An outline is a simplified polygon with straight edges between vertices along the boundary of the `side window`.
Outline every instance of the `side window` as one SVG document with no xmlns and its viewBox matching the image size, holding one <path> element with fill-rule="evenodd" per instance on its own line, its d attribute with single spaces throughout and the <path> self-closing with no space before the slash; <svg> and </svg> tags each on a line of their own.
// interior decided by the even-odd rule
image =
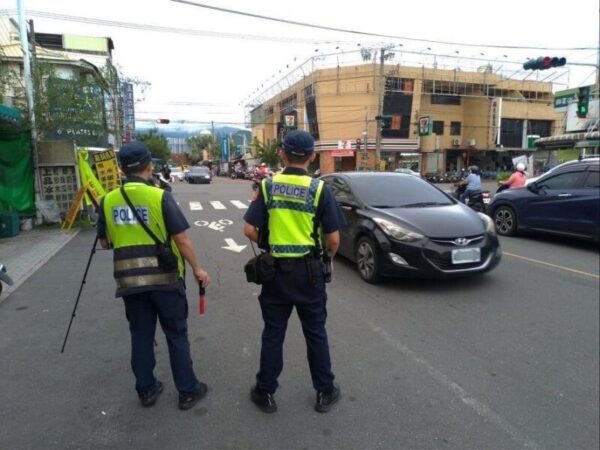
<svg viewBox="0 0 600 450">
<path fill-rule="evenodd" d="M 575 189 L 582 172 L 578 171 L 579 172 L 569 172 L 556 175 L 543 180 L 539 183 L 539 187 L 554 190 L 571 189 Z"/>
<path fill-rule="evenodd" d="M 349 187 L 345 181 L 339 178 L 335 177 L 330 185 L 335 198 L 338 203 L 348 203 L 355 204 L 357 203 Z"/>
<path fill-rule="evenodd" d="M 600 172 L 597 170 L 593 170 L 593 169 L 589 171 L 583 187 L 586 189 L 596 189 L 600 188 Z"/>
</svg>

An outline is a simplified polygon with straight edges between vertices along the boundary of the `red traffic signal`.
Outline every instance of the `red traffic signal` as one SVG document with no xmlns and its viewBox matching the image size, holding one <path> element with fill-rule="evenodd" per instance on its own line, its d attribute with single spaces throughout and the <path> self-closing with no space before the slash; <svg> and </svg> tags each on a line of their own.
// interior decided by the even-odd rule
<svg viewBox="0 0 600 450">
<path fill-rule="evenodd" d="M 545 70 L 551 68 L 564 66 L 566 63 L 566 58 L 562 57 L 554 57 L 544 56 L 546 57 L 541 57 L 530 59 L 523 64 L 523 70 Z"/>
<path fill-rule="evenodd" d="M 170 122 L 170 120 L 168 119 L 156 119 L 156 123 L 161 124 L 169 124 Z"/>
</svg>

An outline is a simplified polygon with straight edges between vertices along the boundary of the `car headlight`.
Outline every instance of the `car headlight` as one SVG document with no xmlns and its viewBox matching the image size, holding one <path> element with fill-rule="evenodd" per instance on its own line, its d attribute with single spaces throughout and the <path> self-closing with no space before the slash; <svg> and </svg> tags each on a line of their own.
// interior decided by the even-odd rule
<svg viewBox="0 0 600 450">
<path fill-rule="evenodd" d="M 419 240 L 424 238 L 424 236 L 394 223 L 385 219 L 379 218 L 372 218 L 381 228 L 385 234 L 396 240 L 406 242 L 411 242 Z"/>
<path fill-rule="evenodd" d="M 485 214 L 480 212 L 478 212 L 478 214 L 482 220 L 485 226 L 486 230 L 486 232 L 492 234 L 496 234 L 495 224 L 491 218 Z"/>
</svg>

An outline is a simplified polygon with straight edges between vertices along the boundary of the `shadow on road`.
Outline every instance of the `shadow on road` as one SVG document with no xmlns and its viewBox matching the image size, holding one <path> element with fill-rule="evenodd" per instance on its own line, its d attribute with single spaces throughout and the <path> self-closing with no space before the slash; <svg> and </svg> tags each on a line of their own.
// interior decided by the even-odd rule
<svg viewBox="0 0 600 450">
<path fill-rule="evenodd" d="M 507 237 L 502 237 L 503 240 L 508 240 L 516 243 L 520 241 L 532 242 L 542 244 L 548 244 L 567 247 L 570 249 L 574 249 L 586 251 L 592 253 L 598 253 L 600 250 L 600 243 L 587 240 L 564 236 L 534 232 L 525 232 L 525 231 L 517 236 Z"/>
</svg>

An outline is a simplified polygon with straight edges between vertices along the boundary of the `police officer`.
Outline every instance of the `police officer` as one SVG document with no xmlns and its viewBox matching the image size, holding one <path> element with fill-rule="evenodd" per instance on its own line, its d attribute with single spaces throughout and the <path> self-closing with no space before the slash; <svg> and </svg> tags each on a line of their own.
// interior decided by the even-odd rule
<svg viewBox="0 0 600 450">
<path fill-rule="evenodd" d="M 321 250 L 320 236 L 323 232 L 325 249 L 333 257 L 339 246 L 339 230 L 344 220 L 331 193 L 323 181 L 309 177 L 307 170 L 309 165 L 315 158 L 313 137 L 305 131 L 296 130 L 288 133 L 279 152 L 286 168 L 280 174 L 262 180 L 261 188 L 245 215 L 244 234 L 253 241 L 258 242 L 260 229 L 268 223 L 268 248 L 275 261 L 276 274 L 273 280 L 263 284 L 259 298 L 264 324 L 260 362 L 260 369 L 256 376 L 257 382 L 251 390 L 251 399 L 263 412 L 270 413 L 277 409 L 274 394 L 278 386 L 277 380 L 283 368 L 282 348 L 289 318 L 294 306 L 300 319 L 307 347 L 307 353 L 313 386 L 317 392 L 315 408 L 318 412 L 327 412 L 340 397 L 340 387 L 334 383 L 325 324 L 327 314 L 326 307 L 327 298 L 322 259 L 315 254 Z"/>
<path fill-rule="evenodd" d="M 188 307 L 185 291 L 185 260 L 191 265 L 195 279 L 205 287 L 210 283 L 209 275 L 198 263 L 193 245 L 185 230 L 190 227 L 171 194 L 149 184 L 153 169 L 150 152 L 147 146 L 139 141 L 123 145 L 119 153 L 120 165 L 126 176 L 126 183 L 122 188 L 140 218 L 160 242 L 167 242 L 170 246 L 171 267 L 165 266 L 157 256 L 157 245 L 155 241 L 139 222 L 123 195 L 120 189 L 113 190 L 102 199 L 97 234 L 103 248 L 113 247 L 114 274 L 117 285 L 116 297 L 123 297 L 131 336 L 131 364 L 136 380 L 136 389 L 142 405 L 153 406 L 163 389 L 163 384 L 154 377 L 155 360 L 153 347 L 157 317 L 167 339 L 171 368 L 175 384 L 179 394 L 179 409 L 191 409 L 207 393 L 207 384 L 198 381 L 193 369 L 187 332 L 187 321 Z"/>
</svg>

